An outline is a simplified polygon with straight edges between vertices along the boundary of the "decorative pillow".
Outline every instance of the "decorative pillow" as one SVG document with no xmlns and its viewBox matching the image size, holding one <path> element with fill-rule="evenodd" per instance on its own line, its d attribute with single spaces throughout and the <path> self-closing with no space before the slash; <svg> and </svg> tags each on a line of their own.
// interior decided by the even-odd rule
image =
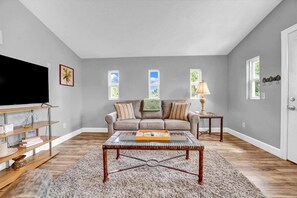
<svg viewBox="0 0 297 198">
<path fill-rule="evenodd" d="M 191 103 L 177 103 L 173 102 L 172 105 L 171 111 L 170 114 L 169 119 L 173 119 L 182 120 L 188 121 L 188 115 L 190 104 Z"/>
<path fill-rule="evenodd" d="M 119 104 L 114 104 L 115 109 L 117 113 L 117 118 L 118 122 L 120 120 L 132 119 L 136 119 L 135 116 L 133 108 L 132 103 L 123 103 Z"/>
</svg>

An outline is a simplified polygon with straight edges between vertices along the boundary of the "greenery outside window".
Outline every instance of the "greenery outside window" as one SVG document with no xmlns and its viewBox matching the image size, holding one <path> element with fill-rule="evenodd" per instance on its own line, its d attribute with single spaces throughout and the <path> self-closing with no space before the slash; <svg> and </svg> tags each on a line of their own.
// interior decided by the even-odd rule
<svg viewBox="0 0 297 198">
<path fill-rule="evenodd" d="M 118 100 L 119 98 L 119 71 L 115 70 L 113 71 L 108 71 L 108 90 L 109 100 Z"/>
<path fill-rule="evenodd" d="M 190 99 L 199 99 L 199 96 L 196 92 L 196 91 L 198 87 L 199 82 L 203 81 L 202 80 L 202 73 L 200 69 L 190 69 Z"/>
<path fill-rule="evenodd" d="M 246 91 L 246 98 L 255 100 L 260 99 L 260 84 L 261 86 L 260 79 L 260 58 L 258 55 L 257 57 L 247 60 L 246 65 L 247 76 Z"/>
<path fill-rule="evenodd" d="M 149 83 L 148 81 L 149 87 L 149 98 L 153 98 L 152 99 L 156 98 L 160 98 L 160 74 L 159 70 L 149 70 Z"/>
</svg>

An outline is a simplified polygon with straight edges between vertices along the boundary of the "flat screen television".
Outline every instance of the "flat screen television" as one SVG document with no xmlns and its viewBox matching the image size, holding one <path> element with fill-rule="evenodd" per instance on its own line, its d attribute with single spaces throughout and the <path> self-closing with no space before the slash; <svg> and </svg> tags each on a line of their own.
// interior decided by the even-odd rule
<svg viewBox="0 0 297 198">
<path fill-rule="evenodd" d="M 0 105 L 30 104 L 33 103 L 49 103 L 49 85 L 48 68 L 42 66 L 19 60 L 12 58 L 6 56 L 0 55 Z"/>
</svg>

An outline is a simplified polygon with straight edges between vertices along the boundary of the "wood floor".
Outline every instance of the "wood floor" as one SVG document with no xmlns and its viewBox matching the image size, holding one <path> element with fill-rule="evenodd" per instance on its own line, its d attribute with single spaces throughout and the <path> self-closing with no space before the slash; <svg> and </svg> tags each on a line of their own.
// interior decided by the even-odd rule
<svg viewBox="0 0 297 198">
<path fill-rule="evenodd" d="M 297 165 L 291 162 L 285 161 L 231 135 L 227 133 L 224 133 L 224 142 L 218 142 L 219 137 L 213 134 L 210 137 L 207 133 L 200 136 L 200 140 L 203 142 L 207 149 L 214 149 L 224 157 L 260 189 L 268 197 L 297 197 Z M 93 133 L 83 133 L 54 148 L 60 151 L 59 155 L 42 165 L 41 168 L 52 170 L 55 179 L 57 177 L 71 166 L 84 155 L 94 148 L 100 146 L 107 138 L 107 134 Z"/>
</svg>

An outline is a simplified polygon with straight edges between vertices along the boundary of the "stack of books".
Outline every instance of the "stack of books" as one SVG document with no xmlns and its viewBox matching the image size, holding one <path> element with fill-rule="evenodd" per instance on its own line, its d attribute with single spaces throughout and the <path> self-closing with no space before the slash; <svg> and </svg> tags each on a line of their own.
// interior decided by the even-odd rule
<svg viewBox="0 0 297 198">
<path fill-rule="evenodd" d="M 36 137 L 34 137 L 26 139 L 21 140 L 20 145 L 19 143 L 20 147 L 27 147 L 34 146 L 34 145 L 42 143 L 44 141 L 38 136 Z"/>
</svg>

